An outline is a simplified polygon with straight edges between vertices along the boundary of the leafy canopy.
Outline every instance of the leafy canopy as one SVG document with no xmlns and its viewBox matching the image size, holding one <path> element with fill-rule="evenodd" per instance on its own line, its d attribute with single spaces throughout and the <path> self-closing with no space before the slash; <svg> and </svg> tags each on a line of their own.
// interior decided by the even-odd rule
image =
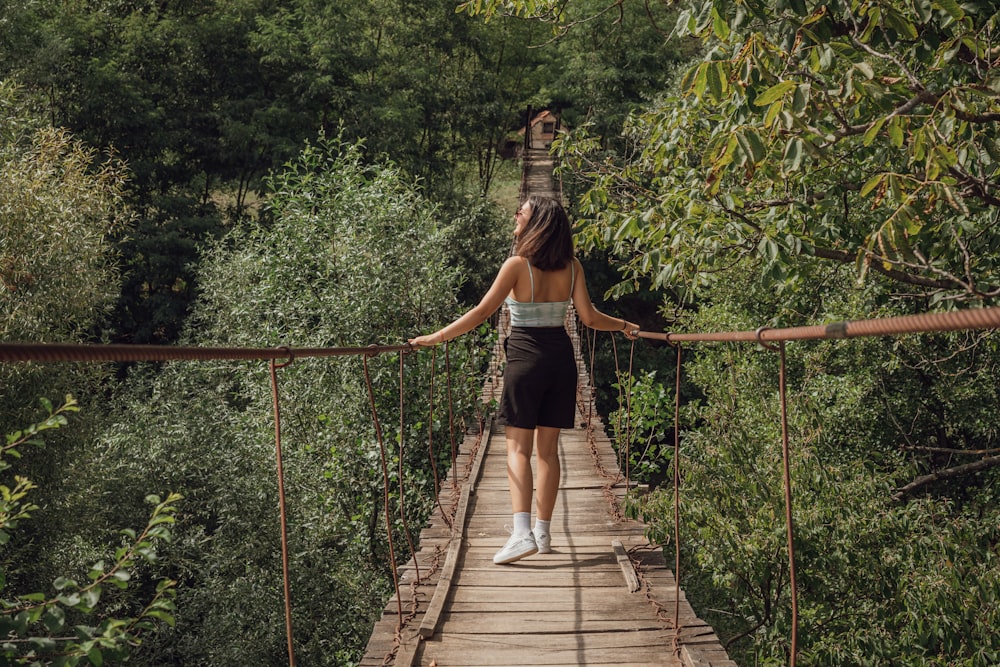
<svg viewBox="0 0 1000 667">
<path fill-rule="evenodd" d="M 674 285 L 695 295 L 736 263 L 748 259 L 763 260 L 765 280 L 792 285 L 805 265 L 819 259 L 855 265 L 858 279 L 875 270 L 935 301 L 943 299 L 988 302 L 999 296 L 997 218 L 1000 205 L 996 185 L 1000 107 L 1000 69 L 996 65 L 999 16 L 991 3 L 936 1 L 811 2 L 795 0 L 770 3 L 711 0 L 686 3 L 677 20 L 674 34 L 701 39 L 704 50 L 672 93 L 633 118 L 625 133 L 631 148 L 621 154 L 608 154 L 601 142 L 582 133 L 562 146 L 563 155 L 590 184 L 581 208 L 590 218 L 581 240 L 587 245 L 611 247 L 628 261 L 626 291 L 647 278 L 656 287 Z M 536 12 L 556 3 L 507 2 L 509 11 Z M 498 11 L 501 3 L 485 3 L 484 11 Z"/>
</svg>

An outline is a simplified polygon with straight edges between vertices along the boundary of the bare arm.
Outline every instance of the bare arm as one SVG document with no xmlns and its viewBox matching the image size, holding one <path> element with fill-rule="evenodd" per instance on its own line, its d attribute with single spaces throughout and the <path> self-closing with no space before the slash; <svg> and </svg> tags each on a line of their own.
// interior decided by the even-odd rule
<svg viewBox="0 0 1000 667">
<path fill-rule="evenodd" d="M 585 326 L 602 331 L 624 331 L 627 337 L 632 338 L 636 337 L 640 329 L 639 325 L 620 318 L 611 317 L 601 312 L 595 308 L 590 298 L 582 265 L 575 257 L 577 276 L 572 296 L 573 304 L 581 320 Z"/>
<path fill-rule="evenodd" d="M 410 345 L 423 346 L 433 346 L 455 338 L 468 332 L 480 325 L 501 306 L 504 300 L 513 288 L 517 280 L 518 270 L 518 265 L 522 260 L 517 257 L 511 257 L 506 260 L 499 271 L 492 285 L 478 304 L 450 324 L 429 335 L 419 336 L 409 340 Z"/>
</svg>

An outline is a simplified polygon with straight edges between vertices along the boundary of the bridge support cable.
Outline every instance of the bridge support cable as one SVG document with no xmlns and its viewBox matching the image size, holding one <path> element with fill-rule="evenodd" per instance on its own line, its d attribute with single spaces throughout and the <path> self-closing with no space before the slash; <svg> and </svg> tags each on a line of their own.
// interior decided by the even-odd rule
<svg viewBox="0 0 1000 667">
<path fill-rule="evenodd" d="M 398 446 L 398 465 L 397 469 L 399 489 L 399 510 L 400 518 L 406 540 L 411 553 L 416 553 L 412 536 L 406 516 L 405 509 L 405 480 L 403 462 L 404 462 L 405 422 L 404 387 L 404 352 L 399 352 L 399 423 Z M 420 577 L 419 564 L 415 561 L 415 576 L 418 581 Z"/>
</svg>

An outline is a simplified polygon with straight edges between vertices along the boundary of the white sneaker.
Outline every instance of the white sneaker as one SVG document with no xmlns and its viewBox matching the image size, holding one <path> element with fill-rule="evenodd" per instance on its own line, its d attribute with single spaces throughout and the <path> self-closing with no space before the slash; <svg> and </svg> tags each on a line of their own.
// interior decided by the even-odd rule
<svg viewBox="0 0 1000 667">
<path fill-rule="evenodd" d="M 524 535 L 511 535 L 506 544 L 501 550 L 496 553 L 493 559 L 495 564 L 508 564 L 538 552 L 538 548 L 532 533 L 529 532 Z"/>
<path fill-rule="evenodd" d="M 535 536 L 536 545 L 538 549 L 537 553 L 542 554 L 546 554 L 551 553 L 551 536 L 546 533 L 540 533 Z"/>
</svg>

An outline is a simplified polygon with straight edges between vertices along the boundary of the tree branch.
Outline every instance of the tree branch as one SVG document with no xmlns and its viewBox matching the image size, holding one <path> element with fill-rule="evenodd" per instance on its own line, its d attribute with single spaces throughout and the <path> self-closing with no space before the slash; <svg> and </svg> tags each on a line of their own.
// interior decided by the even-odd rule
<svg viewBox="0 0 1000 667">
<path fill-rule="evenodd" d="M 959 455 L 978 456 L 986 455 L 991 456 L 1000 455 L 1000 449 L 971 450 L 948 448 L 926 446 L 908 445 L 902 447 L 902 449 L 916 451 L 922 451 L 936 453 L 943 453 Z"/>
<path fill-rule="evenodd" d="M 954 478 L 983 470 L 1000 465 L 1000 456 L 990 456 L 978 461 L 949 468 L 921 476 L 901 488 L 891 497 L 897 502 L 918 489 L 937 481 Z"/>
<path fill-rule="evenodd" d="M 869 265 L 871 269 L 899 282 L 937 289 L 956 289 L 964 286 L 952 280 L 927 278 L 891 268 L 884 268 L 882 261 L 872 261 Z M 814 253 L 817 257 L 834 260 L 843 263 L 853 263 L 856 259 L 855 255 L 846 251 L 815 246 Z"/>
</svg>

